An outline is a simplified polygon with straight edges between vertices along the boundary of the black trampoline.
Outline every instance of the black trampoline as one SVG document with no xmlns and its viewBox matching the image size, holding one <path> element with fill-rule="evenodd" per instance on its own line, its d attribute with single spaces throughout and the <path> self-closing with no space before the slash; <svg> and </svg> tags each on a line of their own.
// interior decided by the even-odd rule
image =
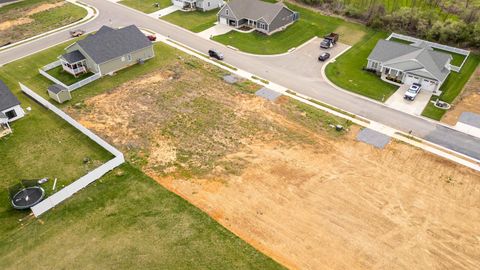
<svg viewBox="0 0 480 270">
<path fill-rule="evenodd" d="M 30 187 L 27 187 L 20 190 L 12 196 L 11 200 L 12 206 L 16 209 L 27 209 L 32 207 L 40 202 L 44 197 L 45 193 L 44 189 L 38 186 L 34 186 Z"/>
</svg>

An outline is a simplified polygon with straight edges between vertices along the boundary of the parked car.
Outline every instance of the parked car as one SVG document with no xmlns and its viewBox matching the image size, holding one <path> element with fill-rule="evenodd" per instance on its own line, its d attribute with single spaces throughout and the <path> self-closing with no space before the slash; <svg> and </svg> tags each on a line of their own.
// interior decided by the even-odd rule
<svg viewBox="0 0 480 270">
<path fill-rule="evenodd" d="M 147 38 L 151 41 L 156 41 L 157 38 L 156 35 L 148 35 Z"/>
<path fill-rule="evenodd" d="M 220 52 L 217 51 L 213 49 L 210 49 L 208 52 L 209 56 L 215 58 L 219 60 L 223 60 L 224 59 L 224 55 Z"/>
<path fill-rule="evenodd" d="M 339 34 L 335 33 L 330 33 L 329 35 L 325 36 L 323 41 L 321 42 L 320 47 L 326 49 L 333 47 L 335 45 L 339 38 Z"/>
<path fill-rule="evenodd" d="M 318 60 L 324 62 L 322 61 L 326 61 L 328 58 L 329 60 L 330 54 L 326 52 L 322 53 L 318 58 Z"/>
<path fill-rule="evenodd" d="M 405 92 L 404 99 L 412 101 L 415 100 L 416 96 L 417 96 L 421 89 L 421 85 L 417 83 L 415 83 L 411 85 L 409 89 Z"/>
<path fill-rule="evenodd" d="M 78 37 L 86 33 L 84 32 L 86 31 L 79 29 L 71 31 L 70 32 L 71 37 Z"/>
</svg>

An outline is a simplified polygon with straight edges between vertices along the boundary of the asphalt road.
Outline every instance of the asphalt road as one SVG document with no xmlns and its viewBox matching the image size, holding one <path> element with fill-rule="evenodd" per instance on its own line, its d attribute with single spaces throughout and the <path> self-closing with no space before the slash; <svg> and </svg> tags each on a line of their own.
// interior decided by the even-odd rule
<svg viewBox="0 0 480 270">
<path fill-rule="evenodd" d="M 300 93 L 396 129 L 404 131 L 425 139 L 431 142 L 445 147 L 474 158 L 480 161 L 480 139 L 444 126 L 431 121 L 395 110 L 384 105 L 358 96 L 348 92 L 339 90 L 327 83 L 323 78 L 320 72 L 321 68 L 314 57 L 309 45 L 305 46 L 291 54 L 280 56 L 254 56 L 235 51 L 215 42 L 204 39 L 188 31 L 122 6 L 105 0 L 83 0 L 100 11 L 100 15 L 95 19 L 80 27 L 87 31 L 93 31 L 104 25 L 119 27 L 132 24 L 152 30 L 195 49 L 206 53 L 211 48 L 215 48 L 223 52 L 225 56 L 225 62 Z M 61 42 L 69 39 L 68 29 L 44 38 L 4 51 L 0 51 L 0 65 L 44 49 Z"/>
</svg>

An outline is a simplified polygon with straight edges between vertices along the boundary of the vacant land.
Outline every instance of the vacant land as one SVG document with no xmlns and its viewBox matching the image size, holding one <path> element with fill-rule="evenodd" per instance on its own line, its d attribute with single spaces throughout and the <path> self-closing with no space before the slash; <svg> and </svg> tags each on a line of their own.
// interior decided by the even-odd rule
<svg viewBox="0 0 480 270">
<path fill-rule="evenodd" d="M 0 9 L 0 46 L 7 43 L 13 43 L 57 28 L 80 20 L 87 15 L 87 11 L 82 8 L 65 1 L 57 0 L 50 0 L 46 1 L 38 0 L 29 0 L 11 4 Z"/>
<path fill-rule="evenodd" d="M 106 137 L 124 151 L 134 166 L 141 169 L 160 183 L 187 199 L 245 240 L 288 267 L 308 269 L 330 268 L 335 269 L 357 268 L 380 269 L 403 268 L 443 268 L 470 269 L 480 266 L 476 229 L 480 224 L 480 174 L 456 165 L 401 143 L 393 142 L 384 150 L 378 150 L 353 139 L 359 128 L 353 125 L 347 133 L 336 133 L 328 125 L 339 123 L 349 127 L 348 123 L 305 105 L 283 97 L 273 104 L 250 94 L 259 87 L 245 82 L 232 86 L 221 81 L 220 77 L 223 73 L 190 57 L 182 56 L 180 61 L 121 85 L 105 93 L 85 100 L 83 107 L 67 109 L 84 124 Z"/>
<path fill-rule="evenodd" d="M 148 14 L 148 13 L 152 13 L 169 6 L 173 4 L 172 3 L 171 0 L 124 0 L 119 2 L 120 3 Z M 157 8 L 155 5 L 157 2 L 159 5 Z"/>
<path fill-rule="evenodd" d="M 448 111 L 445 114 L 441 120 L 446 123 L 451 125 L 455 125 L 458 119 L 463 112 L 471 112 L 475 113 L 480 114 L 480 68 L 477 67 L 477 69 L 466 85 L 462 93 L 452 105 L 454 106 Z"/>
<path fill-rule="evenodd" d="M 383 81 L 374 73 L 363 70 L 367 63 L 367 58 L 376 44 L 381 39 L 386 38 L 387 34 L 380 32 L 371 32 L 364 37 L 362 41 L 358 43 L 345 53 L 337 58 L 335 62 L 329 64 L 326 68 L 326 76 L 335 84 L 345 89 L 368 97 L 380 101 L 386 101 L 399 87 Z"/>
<path fill-rule="evenodd" d="M 177 25 L 193 32 L 200 32 L 205 30 L 213 26 L 217 19 L 217 13 L 220 11 L 217 9 L 205 12 L 199 11 L 193 11 L 189 12 L 177 11 L 161 18 L 161 19 Z"/>
<path fill-rule="evenodd" d="M 14 228 L 0 227 L 0 269 L 166 269 L 283 269 L 280 265 L 259 252 L 183 199 L 166 190 L 132 166 L 125 164 L 77 194 L 71 199 L 37 219 L 23 215 L 21 220 L 13 219 Z"/>
<path fill-rule="evenodd" d="M 283 31 L 275 33 L 269 36 L 258 32 L 246 33 L 241 33 L 236 31 L 232 31 L 223 35 L 213 37 L 213 39 L 221 43 L 235 47 L 243 51 L 256 54 L 278 54 L 287 52 L 291 48 L 297 47 L 316 36 L 322 37 L 333 31 L 337 31 L 341 34 L 340 41 L 347 44 L 352 45 L 361 40 L 365 34 L 367 28 L 359 24 L 350 23 L 338 18 L 321 15 L 320 13 L 294 5 L 288 4 L 291 9 L 300 13 L 300 19 Z"/>
</svg>

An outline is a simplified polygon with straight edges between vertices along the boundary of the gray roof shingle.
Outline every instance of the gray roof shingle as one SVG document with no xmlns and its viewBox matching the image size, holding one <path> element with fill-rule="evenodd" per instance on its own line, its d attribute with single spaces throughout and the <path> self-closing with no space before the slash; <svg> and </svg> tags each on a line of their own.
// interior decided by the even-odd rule
<svg viewBox="0 0 480 270">
<path fill-rule="evenodd" d="M 54 84 L 48 87 L 48 91 L 53 92 L 51 93 L 57 94 L 63 91 L 68 90 L 66 88 L 58 84 Z"/>
<path fill-rule="evenodd" d="M 20 102 L 12 93 L 2 80 L 0 80 L 0 111 L 2 111 L 11 108 L 15 106 L 20 105 Z"/>
<path fill-rule="evenodd" d="M 60 57 L 62 58 L 66 61 L 71 64 L 74 63 L 78 62 L 82 60 L 87 59 L 85 57 L 80 51 L 76 50 L 69 53 L 64 54 Z"/>
<path fill-rule="evenodd" d="M 267 23 L 271 23 L 283 8 L 287 8 L 284 4 L 280 2 L 274 3 L 270 3 L 259 0 L 232 0 L 227 4 L 238 19 L 246 18 L 254 20 L 258 20 L 262 17 Z"/>
<path fill-rule="evenodd" d="M 103 25 L 96 33 L 89 36 L 84 39 L 77 42 L 77 43 L 92 59 L 95 63 L 100 64 L 127 54 L 128 54 L 153 45 L 151 42 L 135 25 L 131 25 L 120 29 L 113 29 Z"/>
<path fill-rule="evenodd" d="M 452 59 L 451 55 L 445 53 L 434 51 L 429 47 L 422 46 L 418 47 L 411 45 L 385 40 L 380 40 L 370 54 L 368 59 L 381 62 L 385 65 L 415 74 L 426 77 L 439 80 L 440 81 L 444 81 L 450 72 L 445 66 L 448 61 Z"/>
</svg>

